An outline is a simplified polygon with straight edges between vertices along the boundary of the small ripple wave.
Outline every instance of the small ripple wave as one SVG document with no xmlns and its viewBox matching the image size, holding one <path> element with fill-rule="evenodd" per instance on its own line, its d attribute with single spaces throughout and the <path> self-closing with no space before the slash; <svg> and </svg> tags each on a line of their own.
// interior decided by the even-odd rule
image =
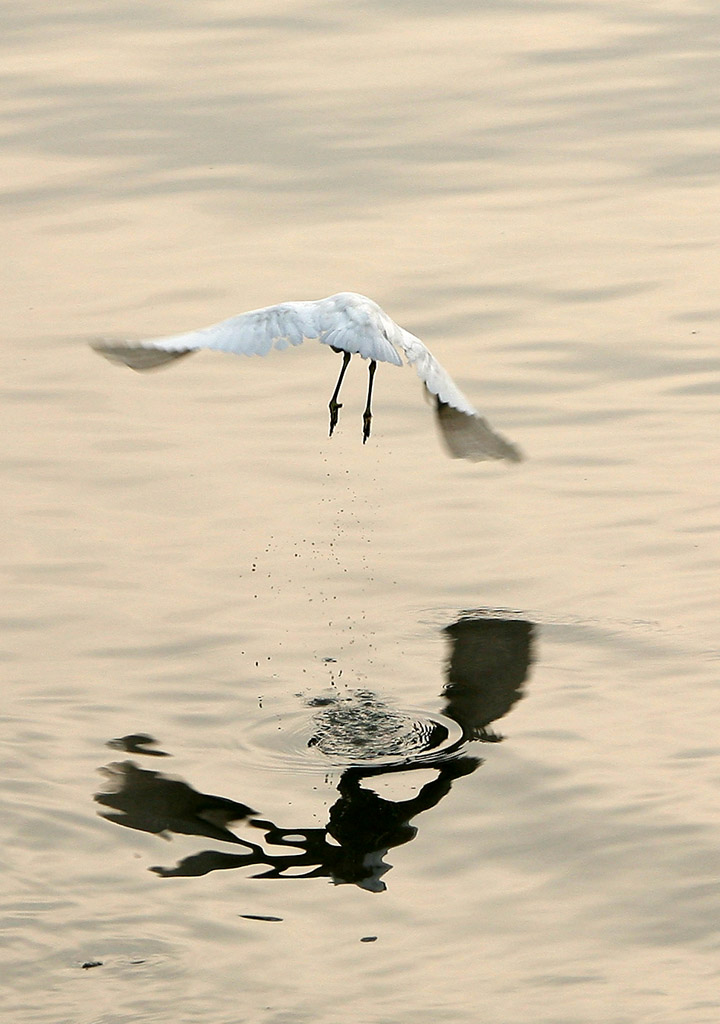
<svg viewBox="0 0 720 1024">
<path fill-rule="evenodd" d="M 333 768 L 385 766 L 439 761 L 458 750 L 463 740 L 463 731 L 456 722 L 438 713 L 395 707 L 369 690 L 356 690 L 341 694 L 333 693 L 312 697 L 300 708 L 292 708 L 260 718 L 243 733 L 242 743 L 245 753 L 255 766 L 269 769 L 311 772 L 325 772 Z"/>
</svg>

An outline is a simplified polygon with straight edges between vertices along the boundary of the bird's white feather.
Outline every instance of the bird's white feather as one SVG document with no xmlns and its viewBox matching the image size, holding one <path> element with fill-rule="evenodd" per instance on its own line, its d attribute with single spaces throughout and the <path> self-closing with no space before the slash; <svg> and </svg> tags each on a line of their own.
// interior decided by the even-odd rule
<svg viewBox="0 0 720 1024">
<path fill-rule="evenodd" d="M 478 416 L 477 411 L 458 387 L 447 372 L 422 342 L 415 336 L 394 324 L 395 332 L 393 340 L 404 352 L 407 362 L 415 367 L 418 376 L 430 394 L 436 396 L 444 403 L 470 416 Z"/>
<path fill-rule="evenodd" d="M 273 347 L 280 349 L 299 345 L 306 340 L 316 340 L 333 348 L 372 360 L 402 365 L 399 348 L 430 394 L 436 397 L 438 420 L 451 455 L 476 461 L 482 458 L 505 458 L 517 462 L 521 457 L 516 447 L 494 433 L 422 341 L 398 325 L 371 299 L 355 293 L 343 292 L 323 299 L 282 303 L 240 314 L 208 327 L 181 334 L 133 342 L 97 341 L 93 347 L 106 358 L 140 371 L 155 368 L 195 351 L 205 349 L 245 355 L 266 355 Z M 442 411 L 448 407 L 469 419 L 450 418 Z"/>
<path fill-rule="evenodd" d="M 135 353 L 139 350 L 151 350 L 176 354 L 206 349 L 244 355 L 267 355 L 273 347 L 282 349 L 292 345 L 299 345 L 305 340 L 314 340 L 371 359 L 403 365 L 399 355 L 383 331 L 383 320 L 389 320 L 378 306 L 370 300 L 353 293 L 341 293 L 321 300 L 288 302 L 243 313 L 205 328 L 181 334 L 132 342 L 101 341 L 94 345 L 95 349 L 115 361 L 124 362 L 132 368 L 144 369 L 145 365 L 135 366 Z"/>
</svg>

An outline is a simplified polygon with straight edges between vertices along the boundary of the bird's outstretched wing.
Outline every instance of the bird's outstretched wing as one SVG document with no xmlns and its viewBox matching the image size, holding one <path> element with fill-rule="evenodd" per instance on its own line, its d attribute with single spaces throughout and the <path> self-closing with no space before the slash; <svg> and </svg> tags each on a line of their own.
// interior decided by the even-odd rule
<svg viewBox="0 0 720 1024">
<path fill-rule="evenodd" d="M 479 414 L 442 366 L 423 343 L 415 336 L 394 324 L 395 331 L 389 335 L 403 351 L 409 364 L 414 366 L 428 393 L 435 398 L 436 420 L 448 453 L 453 457 L 476 462 L 491 459 L 504 459 L 515 462 L 522 461 L 522 454 L 518 448 L 492 429 L 486 420 Z"/>
<path fill-rule="evenodd" d="M 383 330 L 382 311 L 372 301 L 353 293 L 341 293 L 321 300 L 282 303 L 244 313 L 208 327 L 177 335 L 133 342 L 100 340 L 93 343 L 93 348 L 110 360 L 140 371 L 152 369 L 197 350 L 206 349 L 244 355 L 266 355 L 273 347 L 280 349 L 299 345 L 305 340 L 317 340 L 332 347 L 371 359 L 402 365 L 402 361 Z"/>
</svg>

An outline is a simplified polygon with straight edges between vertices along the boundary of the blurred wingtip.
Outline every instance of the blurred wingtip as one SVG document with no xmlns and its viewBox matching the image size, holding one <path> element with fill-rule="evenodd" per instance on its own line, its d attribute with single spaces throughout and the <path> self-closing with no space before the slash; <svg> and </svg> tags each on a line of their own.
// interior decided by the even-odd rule
<svg viewBox="0 0 720 1024">
<path fill-rule="evenodd" d="M 124 365 L 136 371 L 141 372 L 158 368 L 189 354 L 193 350 L 167 351 L 142 345 L 110 339 L 100 338 L 90 341 L 90 347 L 97 353 L 115 364 Z"/>
<path fill-rule="evenodd" d="M 437 398 L 436 405 L 436 418 L 442 439 L 451 457 L 476 462 L 493 459 L 517 463 L 523 461 L 524 455 L 518 447 L 493 430 L 484 418 L 460 411 Z"/>
</svg>

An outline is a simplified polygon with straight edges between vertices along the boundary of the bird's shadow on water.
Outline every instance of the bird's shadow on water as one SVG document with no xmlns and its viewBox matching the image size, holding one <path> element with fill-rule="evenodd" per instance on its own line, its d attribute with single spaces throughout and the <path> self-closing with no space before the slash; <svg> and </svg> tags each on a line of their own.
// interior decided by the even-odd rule
<svg viewBox="0 0 720 1024">
<path fill-rule="evenodd" d="M 523 689 L 532 659 L 533 624 L 523 619 L 485 612 L 466 613 L 443 631 L 449 642 L 441 716 L 434 716 L 426 733 L 425 750 L 415 748 L 404 757 L 396 748 L 388 763 L 376 741 L 390 722 L 395 729 L 402 717 L 396 713 L 388 718 L 387 705 L 362 690 L 363 727 L 372 738 L 371 754 L 343 767 L 337 787 L 338 796 L 323 827 L 282 827 L 260 815 L 248 805 L 229 798 L 201 793 L 183 780 L 126 761 L 102 767 L 107 785 L 94 799 L 103 806 L 102 817 L 119 825 L 168 837 L 171 833 L 200 836 L 242 847 L 242 852 L 207 850 L 185 857 L 173 867 L 151 867 L 159 877 L 198 876 L 222 869 L 260 867 L 252 878 L 330 878 L 335 884 L 351 883 L 374 893 L 387 889 L 382 877 L 391 867 L 383 860 L 389 850 L 413 840 L 419 832 L 412 820 L 448 795 L 455 781 L 475 771 L 483 761 L 467 752 L 470 742 L 498 743 L 504 737 L 490 728 L 524 696 Z M 379 795 L 368 783 L 381 777 L 420 770 L 432 769 L 436 775 L 409 799 L 395 800 Z M 321 701 L 314 732 L 306 741 L 318 750 L 334 750 L 335 736 L 325 734 L 346 724 L 342 716 L 327 715 L 327 702 Z M 149 756 L 167 756 L 147 734 L 134 734 L 111 742 L 110 746 Z M 442 720 L 460 727 L 451 743 L 441 744 Z M 244 823 L 257 832 L 257 840 L 238 836 L 227 826 Z M 360 705 L 348 704 L 351 713 Z"/>
</svg>

